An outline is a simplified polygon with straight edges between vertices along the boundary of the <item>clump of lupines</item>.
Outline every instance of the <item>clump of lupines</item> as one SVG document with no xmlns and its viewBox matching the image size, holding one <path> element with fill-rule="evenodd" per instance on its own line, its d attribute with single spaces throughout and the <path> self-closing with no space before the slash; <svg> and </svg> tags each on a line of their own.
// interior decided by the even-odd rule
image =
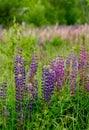
<svg viewBox="0 0 89 130">
<path fill-rule="evenodd" d="M 57 57 L 56 60 L 51 60 L 50 64 L 51 68 L 55 73 L 55 83 L 56 83 L 59 90 L 60 90 L 62 86 L 64 83 L 64 61 L 62 57 Z"/>
<path fill-rule="evenodd" d="M 55 75 L 54 71 L 49 67 L 51 66 L 46 66 L 43 68 L 42 79 L 42 87 L 43 97 L 44 101 L 48 102 L 49 101 L 50 101 L 54 88 L 55 84 Z"/>
<path fill-rule="evenodd" d="M 62 57 L 58 57 L 55 59 L 51 60 L 50 65 L 48 66 L 44 66 L 42 73 L 42 90 L 43 98 L 45 102 L 49 102 L 51 99 L 51 98 L 56 85 L 59 89 L 59 91 L 66 80 L 67 78 L 69 82 L 70 80 L 70 92 L 71 94 L 75 94 L 76 92 L 76 82 L 78 71 L 79 71 L 80 80 L 81 79 L 83 75 L 84 77 L 83 82 L 85 83 L 87 91 L 89 92 L 89 53 L 87 53 L 85 47 L 82 47 L 80 54 L 79 60 L 77 60 L 77 56 L 72 53 L 71 54 L 67 56 L 65 64 Z M 31 121 L 29 118 L 31 119 L 33 104 L 34 99 L 38 99 L 38 81 L 36 78 L 37 69 L 38 65 L 37 57 L 36 57 L 35 53 L 33 53 L 32 60 L 30 66 L 29 77 L 29 81 L 28 79 L 26 83 L 25 61 L 22 57 L 22 50 L 18 49 L 18 53 L 16 53 L 15 62 L 15 75 L 16 93 L 16 109 L 18 116 L 18 120 L 17 118 L 18 124 L 19 125 L 18 127 L 26 123 L 23 123 L 23 119 L 25 122 L 25 119 Z M 7 85 L 4 82 L 0 90 L 0 100 L 1 98 L 4 102 L 6 99 L 6 89 L 4 89 L 4 85 Z M 24 94 L 26 94 L 26 101 L 24 106 L 24 104 Z M 24 117 L 24 113 L 26 114 Z M 25 109 L 26 113 L 24 111 Z M 5 105 L 5 102 L 4 103 Z M 23 108 L 24 107 L 26 108 Z"/>
<path fill-rule="evenodd" d="M 25 82 L 26 84 L 26 78 L 25 65 L 25 61 L 22 57 L 21 54 L 22 56 L 22 50 L 20 48 L 16 48 L 19 49 L 16 51 L 18 51 L 15 58 L 15 65 L 14 66 L 15 70 L 14 68 L 15 72 L 15 77 L 16 91 L 16 110 L 18 114 L 18 124 L 22 122 L 23 122 L 23 117 L 24 119 L 23 114 L 23 105 L 24 95 L 24 91 L 26 86 Z"/>
</svg>

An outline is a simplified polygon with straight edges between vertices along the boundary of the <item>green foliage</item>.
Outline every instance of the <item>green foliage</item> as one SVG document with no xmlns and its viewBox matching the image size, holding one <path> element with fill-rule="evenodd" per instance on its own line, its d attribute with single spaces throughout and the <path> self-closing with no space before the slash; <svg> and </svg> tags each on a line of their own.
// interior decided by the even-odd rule
<svg viewBox="0 0 89 130">
<path fill-rule="evenodd" d="M 20 23 L 25 22 L 29 24 L 32 24 L 36 26 L 39 26 L 51 24 L 55 24 L 57 21 L 60 24 L 69 24 L 67 25 L 74 24 L 80 24 L 85 22 L 89 20 L 86 20 L 88 15 L 88 12 L 86 12 L 87 6 L 88 5 L 84 3 L 88 3 L 88 2 L 80 0 L 48 0 L 50 1 L 46 0 L 45 1 L 41 0 L 22 0 L 18 1 L 20 0 L 13 1 L 15 0 L 8 1 L 10 0 L 0 0 L 0 24 L 4 24 L 2 25 L 7 26 L 11 25 L 14 17 L 16 18 L 16 21 Z"/>
<path fill-rule="evenodd" d="M 57 36 L 58 37 L 56 37 L 49 43 L 55 47 L 58 46 L 62 46 L 67 45 L 68 41 L 67 43 L 67 40 L 63 40 L 62 38 Z"/>
<path fill-rule="evenodd" d="M 5 1 L 1 0 L 0 1 L 0 24 L 2 24 L 6 26 L 7 25 L 11 24 L 12 20 L 13 22 L 13 17 L 17 15 L 18 11 L 17 11 L 21 3 L 21 0 L 20 1 L 18 0 L 13 1 L 15 0 L 8 1 L 10 0 L 3 0 Z"/>
<path fill-rule="evenodd" d="M 42 6 L 42 4 L 38 2 L 37 4 L 37 2 L 32 5 L 34 6 L 29 6 L 29 10 L 25 15 L 24 17 L 26 18 L 24 18 L 27 23 L 32 23 L 37 26 L 41 26 L 47 23 L 47 20 L 45 18 L 45 8 L 43 4 Z"/>
</svg>

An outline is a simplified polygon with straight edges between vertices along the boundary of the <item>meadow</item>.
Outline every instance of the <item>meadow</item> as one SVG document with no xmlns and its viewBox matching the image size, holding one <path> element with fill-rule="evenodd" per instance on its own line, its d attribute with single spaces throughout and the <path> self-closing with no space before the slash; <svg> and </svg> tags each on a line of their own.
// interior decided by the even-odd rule
<svg viewBox="0 0 89 130">
<path fill-rule="evenodd" d="M 14 26 L 8 30 L 4 30 L 0 39 L 0 130 L 89 130 L 89 44 L 88 46 L 89 38 L 88 34 L 89 32 L 89 25 L 73 26 L 60 26 L 58 25 L 40 28 L 28 28 L 30 27 L 25 28 L 14 23 Z"/>
</svg>

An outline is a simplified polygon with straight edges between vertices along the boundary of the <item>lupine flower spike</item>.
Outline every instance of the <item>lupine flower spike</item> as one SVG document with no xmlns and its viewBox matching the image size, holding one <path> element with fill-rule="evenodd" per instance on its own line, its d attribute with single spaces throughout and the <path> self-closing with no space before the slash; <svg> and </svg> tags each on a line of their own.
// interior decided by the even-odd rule
<svg viewBox="0 0 89 130">
<path fill-rule="evenodd" d="M 51 60 L 50 65 L 51 69 L 55 72 L 55 82 L 57 86 L 58 90 L 59 88 L 59 91 L 64 83 L 64 61 L 62 57 L 57 57 L 57 59 L 55 60 Z"/>
<path fill-rule="evenodd" d="M 54 88 L 55 84 L 55 75 L 54 71 L 49 67 L 51 66 L 46 66 L 43 68 L 42 81 L 42 87 L 43 97 L 44 101 L 48 102 L 49 100 L 50 102 L 51 98 Z"/>
<path fill-rule="evenodd" d="M 31 91 L 31 95 L 33 96 L 33 99 L 37 99 L 38 97 L 38 82 L 36 78 L 37 69 L 38 65 L 37 57 L 35 53 L 33 53 L 31 62 L 30 66 L 29 77 L 29 81 L 28 81 L 30 85 L 31 83 L 33 87 L 33 91 Z M 32 89 L 32 88 L 31 87 L 31 89 Z"/>
<path fill-rule="evenodd" d="M 37 69 L 38 65 L 38 61 L 36 60 L 38 60 L 36 55 L 35 52 L 34 52 L 32 56 L 32 60 L 31 61 L 29 73 L 27 87 L 27 92 L 28 90 L 27 94 L 28 92 L 28 97 L 27 101 L 28 99 L 27 103 L 28 101 L 27 109 L 31 110 L 30 111 L 30 120 L 32 120 L 32 116 L 31 118 L 33 105 L 34 100 L 37 100 L 38 98 L 38 82 L 36 78 Z"/>
<path fill-rule="evenodd" d="M 24 118 L 23 115 L 23 105 L 24 93 L 25 85 L 26 77 L 25 66 L 25 62 L 21 55 L 22 54 L 22 50 L 20 49 L 16 50 L 19 52 L 16 54 L 15 61 L 14 70 L 15 68 L 15 77 L 16 91 L 16 110 L 18 114 L 18 120 L 17 120 L 19 125 L 19 122 L 21 124 L 22 123 L 24 119 L 22 118 Z"/>
</svg>

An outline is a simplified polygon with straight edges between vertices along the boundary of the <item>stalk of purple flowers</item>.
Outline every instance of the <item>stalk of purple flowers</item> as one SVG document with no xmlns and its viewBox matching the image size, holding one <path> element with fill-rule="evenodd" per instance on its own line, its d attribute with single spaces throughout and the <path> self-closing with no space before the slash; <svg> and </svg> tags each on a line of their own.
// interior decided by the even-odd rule
<svg viewBox="0 0 89 130">
<path fill-rule="evenodd" d="M 51 97 L 54 89 L 55 83 L 55 75 L 54 71 L 49 67 L 51 66 L 46 66 L 43 68 L 42 81 L 42 85 L 43 97 L 44 101 L 46 101 L 47 102 L 51 100 Z"/>
<path fill-rule="evenodd" d="M 59 90 L 60 90 L 62 86 L 64 83 L 64 61 L 62 57 L 57 57 L 57 59 L 53 60 L 51 60 L 50 64 L 51 68 L 55 73 L 55 82 Z"/>
<path fill-rule="evenodd" d="M 31 64 L 30 65 L 29 77 L 28 81 L 29 79 L 28 83 L 29 82 L 30 85 L 31 83 L 32 88 L 29 89 L 32 97 L 33 99 L 37 99 L 38 97 L 38 82 L 36 78 L 37 69 L 38 65 L 37 57 L 35 53 L 35 51 L 32 56 Z"/>
<path fill-rule="evenodd" d="M 31 118 L 32 113 L 32 109 L 34 100 L 37 100 L 38 98 L 38 80 L 36 78 L 37 69 L 38 65 L 37 57 L 35 53 L 35 51 L 32 56 L 32 58 L 30 66 L 29 74 L 28 78 L 28 82 L 26 86 L 27 86 L 27 94 L 28 92 L 27 99 L 27 103 L 28 101 L 27 105 L 27 109 L 31 110 L 30 111 L 30 120 L 33 120 L 31 119 L 32 117 Z"/>
<path fill-rule="evenodd" d="M 25 88 L 26 84 L 25 86 L 26 81 L 26 77 L 25 66 L 25 60 L 22 58 L 21 53 L 22 55 L 22 50 L 18 48 L 17 52 L 18 51 L 17 55 L 16 53 L 15 62 L 14 69 L 15 73 L 15 77 L 16 91 L 16 109 L 18 116 L 18 121 L 17 119 L 18 125 L 21 125 L 21 122 L 22 124 L 24 119 L 23 114 L 23 107 L 24 93 Z"/>
</svg>

